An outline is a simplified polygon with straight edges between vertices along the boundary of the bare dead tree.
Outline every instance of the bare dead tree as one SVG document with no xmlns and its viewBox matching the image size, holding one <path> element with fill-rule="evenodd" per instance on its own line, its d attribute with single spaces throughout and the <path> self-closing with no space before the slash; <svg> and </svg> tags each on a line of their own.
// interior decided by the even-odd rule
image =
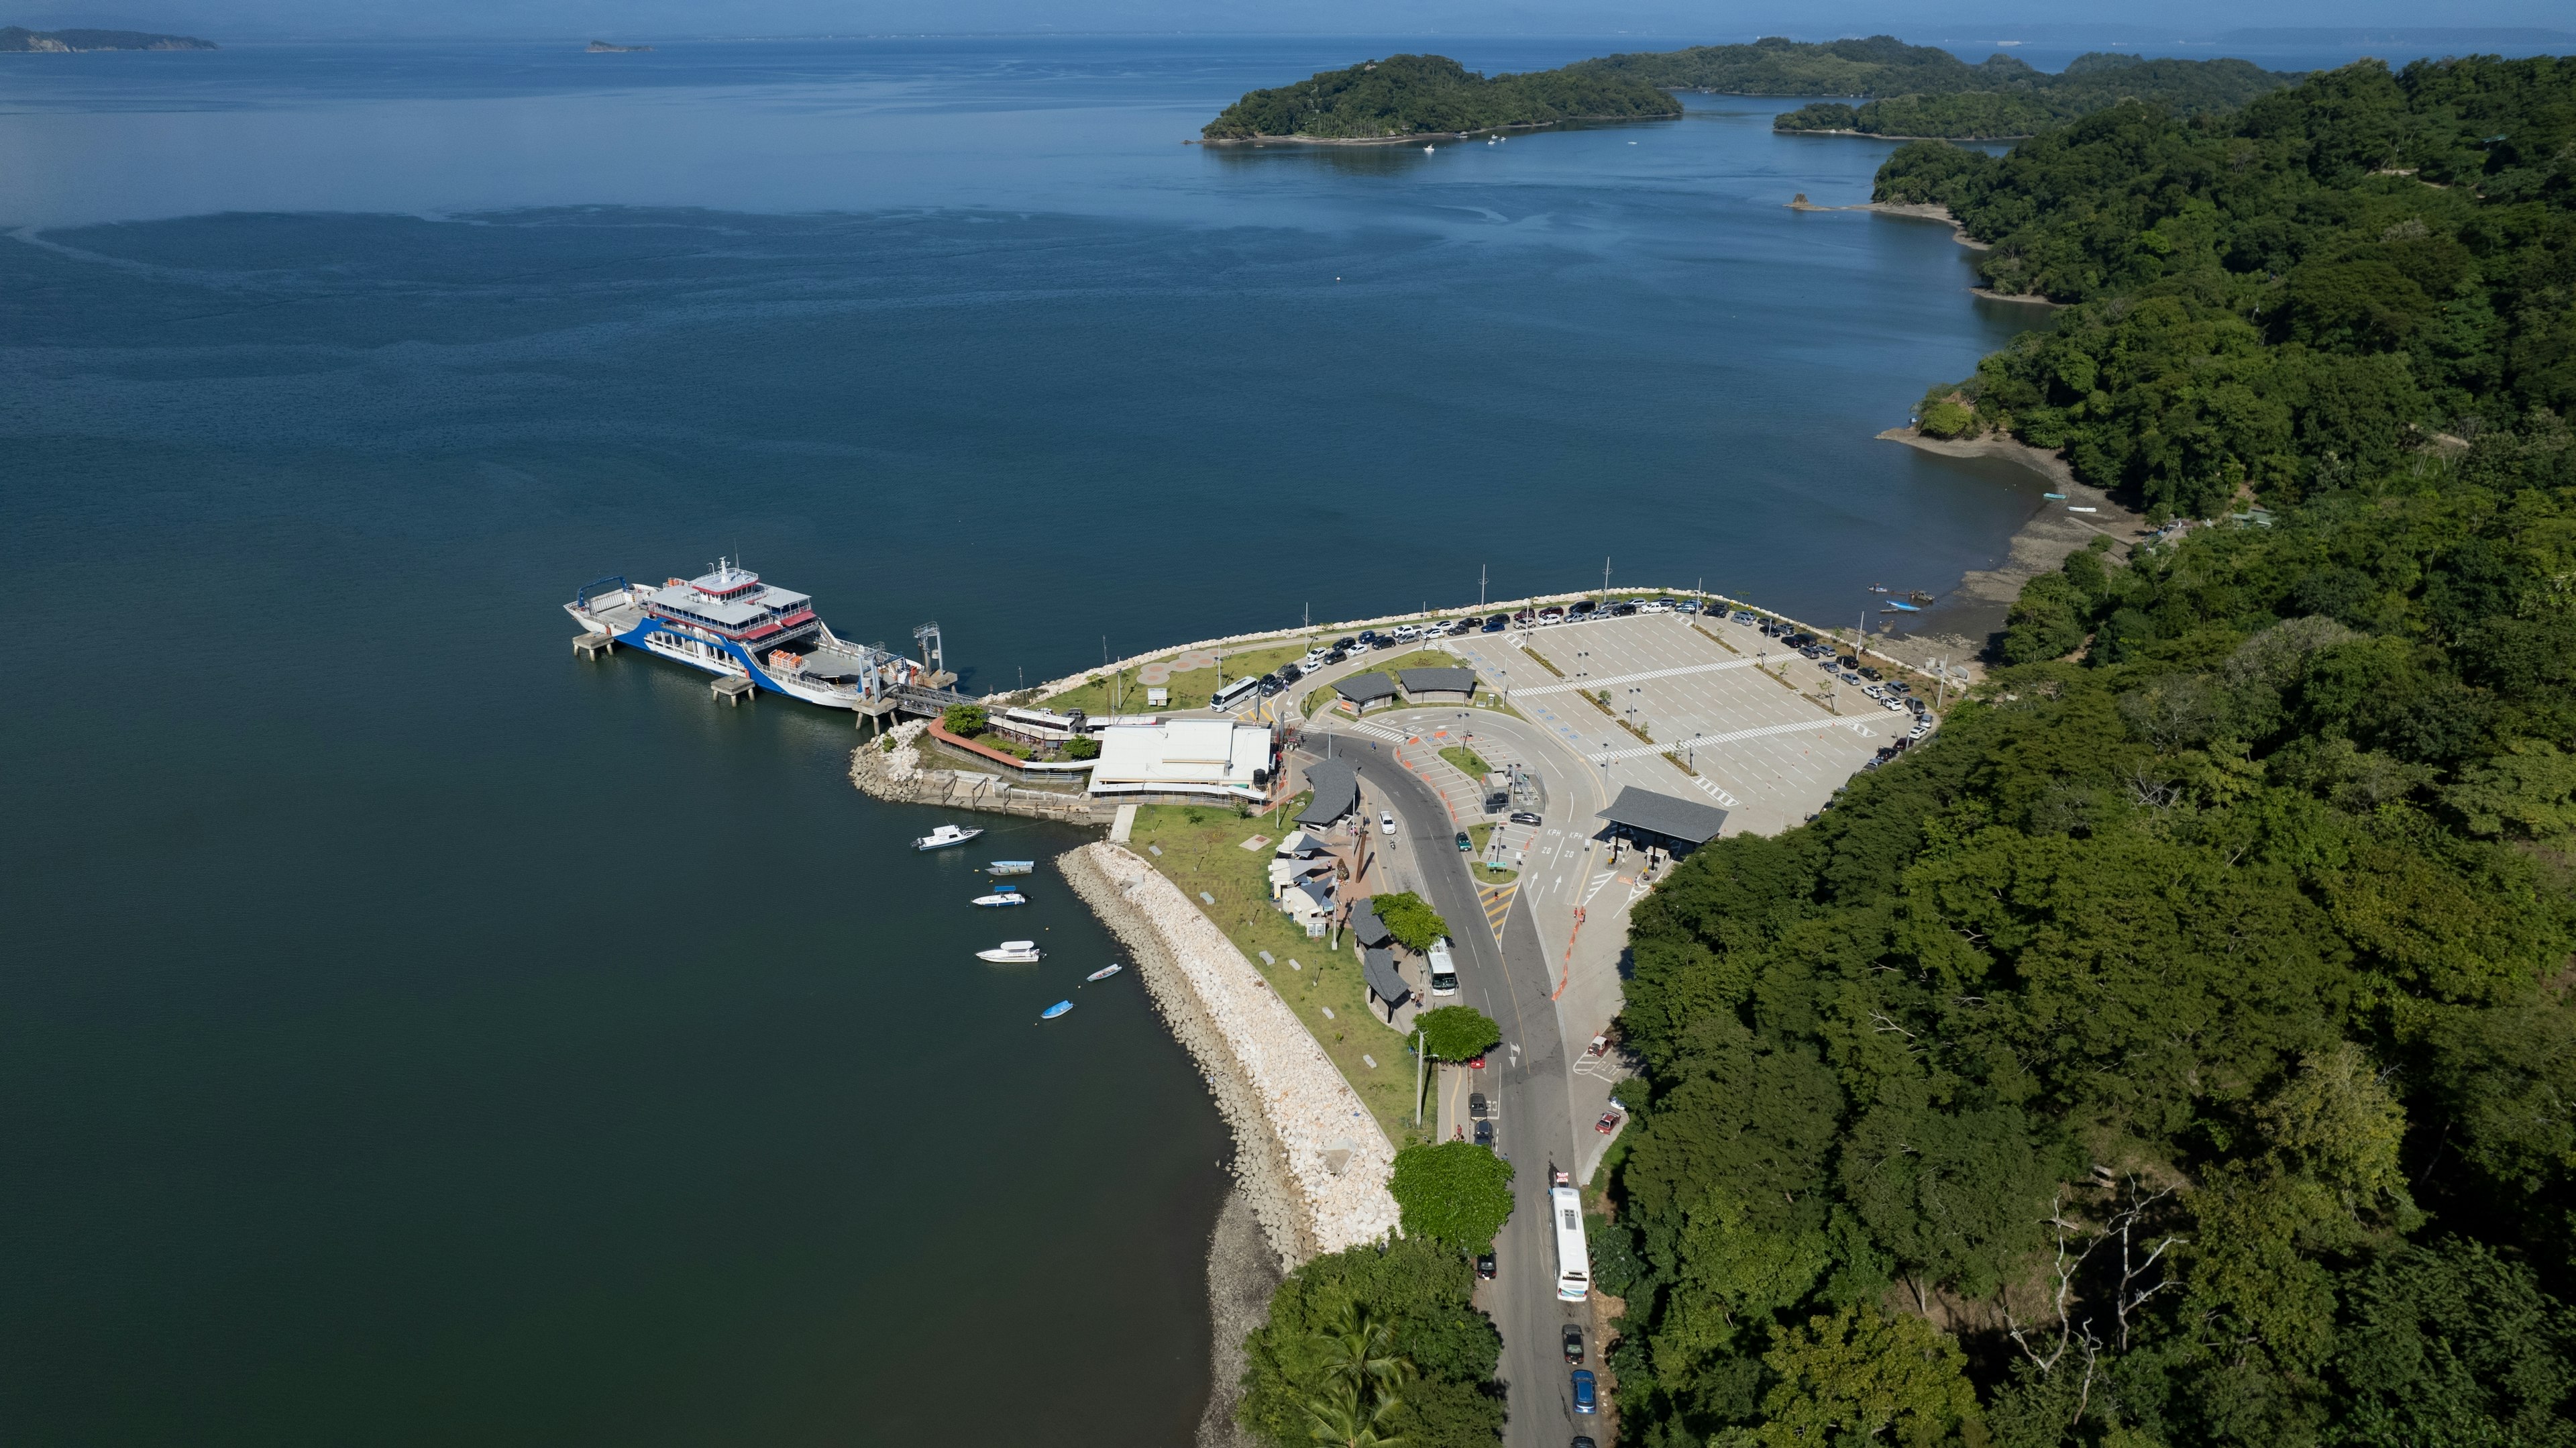
<svg viewBox="0 0 2576 1448">
<path fill-rule="evenodd" d="M 2134 1257 L 2133 1236 L 2147 1210 L 2174 1191 L 2171 1186 L 2140 1198 L 2138 1180 L 2133 1174 L 2128 1181 L 2130 1203 L 2114 1216 L 2110 1227 L 2118 1233 L 2121 1244 L 2121 1274 L 2114 1297 L 2120 1351 L 2128 1350 L 2132 1312 L 2175 1283 L 2171 1275 L 2156 1271 L 2164 1252 L 2188 1239 L 2170 1233 L 2150 1247 L 2142 1260 Z M 2156 1274 L 2151 1284 L 2144 1281 L 2151 1272 Z"/>
</svg>

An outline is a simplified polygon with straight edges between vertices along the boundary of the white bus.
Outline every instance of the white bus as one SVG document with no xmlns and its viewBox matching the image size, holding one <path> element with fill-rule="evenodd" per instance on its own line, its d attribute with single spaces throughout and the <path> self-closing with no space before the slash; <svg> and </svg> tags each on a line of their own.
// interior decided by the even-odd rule
<svg viewBox="0 0 2576 1448">
<path fill-rule="evenodd" d="M 1220 689 L 1211 699 L 1211 708 L 1222 711 L 1229 711 L 1253 695 L 1259 688 L 1261 677 L 1247 674 Z"/>
<path fill-rule="evenodd" d="M 1583 1225 L 1580 1193 L 1568 1184 L 1551 1187 L 1549 1196 L 1558 1259 L 1557 1296 L 1564 1301 L 1585 1301 L 1589 1291 L 1588 1249 Z"/>
<path fill-rule="evenodd" d="M 1428 953 L 1429 992 L 1436 997 L 1454 996 L 1458 993 L 1457 975 L 1450 941 L 1444 937 L 1434 942 Z"/>
</svg>

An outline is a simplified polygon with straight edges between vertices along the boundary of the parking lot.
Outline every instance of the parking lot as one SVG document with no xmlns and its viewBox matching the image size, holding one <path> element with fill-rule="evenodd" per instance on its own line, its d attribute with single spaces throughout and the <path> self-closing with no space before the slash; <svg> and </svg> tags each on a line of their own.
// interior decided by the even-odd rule
<svg viewBox="0 0 2576 1448">
<path fill-rule="evenodd" d="M 1905 736 L 1915 721 L 1910 713 L 1891 712 L 1850 684 L 1838 685 L 1839 715 L 1799 691 L 1816 692 L 1826 672 L 1751 628 L 1714 618 L 1665 613 L 1558 625 L 1529 632 L 1523 641 L 1563 674 L 1552 673 L 1502 635 L 1478 634 L 1451 643 L 1482 672 L 1505 683 L 1513 706 L 1600 774 L 1609 793 L 1626 784 L 1682 798 L 1701 797 L 1729 811 L 1728 832 L 1777 833 L 1816 812 L 1879 748 Z M 1766 652 L 1774 665 L 1786 663 L 1787 684 L 1756 666 Z M 1607 690 L 1613 714 L 1605 714 L 1584 698 Z M 1652 738 L 1647 743 L 1619 726 L 1631 719 Z M 1687 761 L 1697 778 L 1662 757 L 1669 751 Z"/>
</svg>

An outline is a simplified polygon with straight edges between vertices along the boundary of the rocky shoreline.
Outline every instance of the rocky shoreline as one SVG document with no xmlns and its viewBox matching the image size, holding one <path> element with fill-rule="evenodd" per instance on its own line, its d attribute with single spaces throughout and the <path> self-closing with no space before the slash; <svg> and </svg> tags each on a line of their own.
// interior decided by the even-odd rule
<svg viewBox="0 0 2576 1448">
<path fill-rule="evenodd" d="M 879 800 L 981 810 L 1083 825 L 1104 824 L 1109 814 L 1085 795 L 1016 786 L 996 775 L 972 770 L 926 768 L 920 745 L 928 721 L 915 720 L 897 726 L 880 739 L 868 740 L 853 751 L 849 772 L 851 783 L 863 793 Z"/>
<path fill-rule="evenodd" d="M 1381 1239 L 1397 1228 L 1397 1208 L 1386 1186 L 1393 1166 L 1393 1146 L 1322 1049 L 1236 946 L 1168 879 L 1118 844 L 1096 843 L 1061 854 L 1056 864 L 1070 887 L 1126 946 L 1158 1013 L 1195 1060 L 1237 1142 L 1232 1168 L 1237 1184 L 1210 1240 L 1209 1283 L 1212 1324 L 1211 1398 L 1198 1434 L 1206 1448 L 1239 1442 L 1232 1418 L 1243 1364 L 1241 1338 L 1266 1314 L 1268 1298 L 1285 1273 L 1314 1256 Z"/>
<path fill-rule="evenodd" d="M 1886 429 L 1876 437 L 1939 455 L 1957 458 L 1994 458 L 2027 468 L 2047 481 L 2049 490 L 2067 495 L 2063 503 L 2052 500 L 2031 515 L 2012 536 L 2006 561 L 1994 569 L 1968 572 L 1939 605 L 1925 614 L 1917 631 L 1900 636 L 1918 651 L 1947 652 L 1953 659 L 1968 660 L 1980 655 L 2003 625 L 2010 608 L 2028 581 L 2061 566 L 2068 556 L 2106 535 L 2114 541 L 2114 557 L 2122 557 L 2149 532 L 2143 515 L 2099 489 L 2078 481 L 2062 454 L 2037 448 L 2004 434 L 1950 441 L 1929 437 L 1912 427 Z M 2091 515 L 2071 513 L 2070 505 L 2096 508 Z"/>
</svg>

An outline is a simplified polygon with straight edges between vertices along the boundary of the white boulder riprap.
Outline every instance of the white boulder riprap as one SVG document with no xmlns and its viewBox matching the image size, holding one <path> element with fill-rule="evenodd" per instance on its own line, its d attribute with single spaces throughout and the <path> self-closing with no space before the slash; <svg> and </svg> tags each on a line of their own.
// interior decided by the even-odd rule
<svg viewBox="0 0 2576 1448">
<path fill-rule="evenodd" d="M 1135 854 L 1116 845 L 1098 842 L 1070 852 L 1060 860 L 1068 881 L 1136 953 L 1138 969 L 1180 1039 L 1198 1059 L 1237 1137 L 1246 1190 L 1284 1266 L 1380 1239 L 1398 1227 L 1398 1208 L 1388 1188 L 1395 1154 L 1387 1136 L 1316 1040 L 1232 941 L 1172 882 Z"/>
</svg>

